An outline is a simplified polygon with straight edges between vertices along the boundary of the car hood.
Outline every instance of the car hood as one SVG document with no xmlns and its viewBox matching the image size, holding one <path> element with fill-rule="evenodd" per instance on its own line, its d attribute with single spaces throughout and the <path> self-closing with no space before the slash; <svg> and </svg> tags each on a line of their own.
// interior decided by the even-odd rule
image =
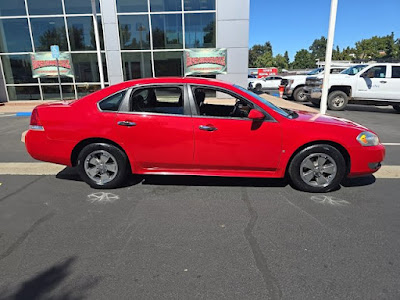
<svg viewBox="0 0 400 300">
<path fill-rule="evenodd" d="M 317 113 L 310 112 L 304 111 L 295 111 L 298 115 L 298 117 L 292 120 L 294 120 L 300 122 L 313 122 L 317 124 L 323 124 L 334 125 L 338 126 L 349 127 L 361 130 L 362 131 L 367 130 L 373 132 L 366 127 L 353 121 L 342 118 L 334 117 L 335 116 L 324 115 Z"/>
</svg>

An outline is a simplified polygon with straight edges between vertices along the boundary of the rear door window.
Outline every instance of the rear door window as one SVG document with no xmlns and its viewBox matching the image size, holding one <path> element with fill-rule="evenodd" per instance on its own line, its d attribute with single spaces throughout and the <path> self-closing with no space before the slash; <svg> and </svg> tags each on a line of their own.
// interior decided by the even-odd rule
<svg viewBox="0 0 400 300">
<path fill-rule="evenodd" d="M 400 66 L 392 66 L 392 78 L 400 78 Z"/>
</svg>

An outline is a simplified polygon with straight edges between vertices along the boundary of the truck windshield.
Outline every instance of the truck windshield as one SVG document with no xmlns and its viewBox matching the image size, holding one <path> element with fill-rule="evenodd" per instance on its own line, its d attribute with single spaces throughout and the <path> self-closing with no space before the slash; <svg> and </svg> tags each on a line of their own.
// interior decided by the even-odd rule
<svg viewBox="0 0 400 300">
<path fill-rule="evenodd" d="M 288 118 L 290 117 L 290 114 L 284 110 L 276 106 L 270 102 L 258 95 L 240 86 L 236 85 L 233 85 L 237 88 L 249 95 L 257 99 L 261 102 L 263 103 L 276 112 L 285 117 Z"/>
<path fill-rule="evenodd" d="M 341 72 L 341 74 L 345 74 L 353 76 L 360 72 L 360 71 L 366 67 L 368 66 L 366 65 L 355 65 L 357 66 L 353 66 Z"/>
<path fill-rule="evenodd" d="M 308 75 L 315 75 L 321 73 L 323 70 L 323 68 L 318 68 L 314 70 L 309 72 L 309 73 L 306 74 Z"/>
</svg>

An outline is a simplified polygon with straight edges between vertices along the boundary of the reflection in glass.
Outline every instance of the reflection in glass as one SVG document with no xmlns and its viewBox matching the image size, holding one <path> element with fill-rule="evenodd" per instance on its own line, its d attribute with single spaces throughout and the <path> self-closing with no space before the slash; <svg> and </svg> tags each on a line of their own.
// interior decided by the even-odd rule
<svg viewBox="0 0 400 300">
<path fill-rule="evenodd" d="M 151 64 L 151 54 L 148 52 L 141 52 L 139 53 L 122 53 L 122 60 L 124 75 L 124 81 L 128 80 L 140 78 L 152 77 Z"/>
<path fill-rule="evenodd" d="M 216 48 L 216 41 L 215 18 L 215 13 L 197 13 L 195 14 L 185 14 L 185 42 L 187 48 Z"/>
<path fill-rule="evenodd" d="M 77 82 L 100 82 L 99 71 L 97 57 L 97 53 L 71 53 L 74 70 L 75 80 Z M 103 69 L 105 81 L 108 81 L 106 63 L 104 54 L 102 54 L 103 62 Z"/>
<path fill-rule="evenodd" d="M 72 51 L 87 50 L 94 50 L 96 49 L 94 33 L 93 22 L 93 18 L 89 16 L 85 17 L 68 17 L 67 20 L 71 49 Z M 102 35 L 99 27 L 99 35 L 101 40 Z"/>
<path fill-rule="evenodd" d="M 4 19 L 0 21 L 0 52 L 6 53 L 15 52 L 31 52 L 32 50 L 27 19 Z"/>
<path fill-rule="evenodd" d="M 135 1 L 129 0 L 117 0 L 117 11 L 118 13 L 125 12 L 147 12 L 148 10 L 147 0 L 133 0 Z"/>
<path fill-rule="evenodd" d="M 184 6 L 186 11 L 191 10 L 215 10 L 215 4 L 216 0 L 184 0 Z"/>
<path fill-rule="evenodd" d="M 182 37 L 182 14 L 167 14 L 165 15 L 151 15 L 152 21 L 153 49 L 166 49 L 183 48 Z"/>
<path fill-rule="evenodd" d="M 77 85 L 77 88 L 78 98 L 81 98 L 96 91 L 101 89 L 101 86 L 99 85 L 94 85 L 87 84 L 83 85 Z"/>
<path fill-rule="evenodd" d="M 9 99 L 10 100 L 39 100 L 41 99 L 40 94 L 39 87 L 37 86 L 8 86 L 7 88 Z"/>
<path fill-rule="evenodd" d="M 156 74 L 155 75 L 156 77 L 169 76 L 182 76 L 183 72 L 182 71 L 183 61 L 182 63 L 183 58 L 183 54 L 180 50 L 175 52 L 154 52 L 154 65 Z"/>
<path fill-rule="evenodd" d="M 61 0 L 27 0 L 28 6 L 28 10 L 30 15 L 46 15 L 63 14 Z"/>
<path fill-rule="evenodd" d="M 26 15 L 25 5 L 24 0 L 14 0 L 12 1 L 0 1 L 0 16 L 19 16 Z"/>
<path fill-rule="evenodd" d="M 79 14 L 92 13 L 91 2 L 91 0 L 64 0 L 66 13 L 69 14 Z M 96 12 L 100 14 L 100 7 L 99 0 L 96 0 Z"/>
<path fill-rule="evenodd" d="M 36 51 L 50 51 L 50 45 L 59 45 L 61 51 L 68 51 L 64 20 L 62 17 L 52 18 L 32 18 L 31 20 L 32 32 Z"/>
<path fill-rule="evenodd" d="M 120 37 L 121 49 L 144 50 L 150 49 L 150 33 L 149 28 L 148 17 L 143 15 L 139 15 L 137 16 L 119 16 L 119 31 Z"/>
<path fill-rule="evenodd" d="M 48 86 L 42 85 L 43 100 L 61 100 L 60 92 L 59 87 L 58 85 L 54 85 Z M 75 96 L 74 89 L 72 85 L 62 85 L 62 89 L 63 97 L 64 100 L 68 100 L 75 99 Z"/>
<path fill-rule="evenodd" d="M 7 84 L 31 83 L 38 83 L 37 79 L 32 78 L 32 73 L 31 60 L 29 55 L 5 55 L 1 56 L 5 78 Z"/>
<path fill-rule="evenodd" d="M 152 12 L 161 11 L 182 11 L 181 0 L 150 0 L 150 4 L 151 10 Z"/>
</svg>

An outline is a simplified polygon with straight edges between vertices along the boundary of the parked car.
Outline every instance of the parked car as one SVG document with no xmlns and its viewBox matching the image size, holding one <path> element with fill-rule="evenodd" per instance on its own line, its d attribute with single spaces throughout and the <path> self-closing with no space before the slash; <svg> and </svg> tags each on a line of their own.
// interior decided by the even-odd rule
<svg viewBox="0 0 400 300">
<path fill-rule="evenodd" d="M 32 157 L 38 160 L 76 167 L 82 179 L 94 188 L 114 188 L 121 185 L 128 173 L 141 174 L 156 174 L 280 178 L 288 177 L 297 189 L 312 192 L 326 192 L 336 188 L 345 176 L 360 176 L 373 173 L 379 169 L 385 154 L 385 149 L 374 132 L 358 124 L 342 119 L 308 112 L 294 111 L 277 107 L 258 95 L 239 86 L 203 78 L 151 78 L 124 82 L 101 90 L 75 101 L 48 103 L 37 106 L 32 113 L 30 124 L 25 140 L 27 150 Z"/>
<path fill-rule="evenodd" d="M 348 103 L 368 104 L 377 105 L 392 105 L 396 111 L 400 111 L 400 63 L 378 63 L 369 65 L 357 65 L 346 70 L 339 74 L 331 75 L 329 83 L 328 108 L 332 110 L 344 110 Z M 317 76 L 308 78 L 305 90 L 307 97 L 315 106 L 319 106 L 322 94 L 322 88 L 323 76 Z"/>
<path fill-rule="evenodd" d="M 284 95 L 291 99 L 302 102 L 307 101 L 307 97 L 304 93 L 304 87 L 306 83 L 306 79 L 307 77 L 320 74 L 320 75 L 324 74 L 324 68 L 318 68 L 313 70 L 306 74 L 302 75 L 294 75 L 286 76 L 282 78 L 281 85 L 285 85 Z M 346 67 L 335 66 L 331 70 L 331 74 L 341 73 L 340 72 L 346 69 Z"/>
<path fill-rule="evenodd" d="M 260 92 L 264 90 L 269 90 L 278 89 L 280 84 L 281 84 L 282 77 L 273 75 L 274 76 L 270 76 L 258 79 L 253 79 L 249 80 L 249 82 L 248 89 L 251 90 L 255 91 Z"/>
</svg>

